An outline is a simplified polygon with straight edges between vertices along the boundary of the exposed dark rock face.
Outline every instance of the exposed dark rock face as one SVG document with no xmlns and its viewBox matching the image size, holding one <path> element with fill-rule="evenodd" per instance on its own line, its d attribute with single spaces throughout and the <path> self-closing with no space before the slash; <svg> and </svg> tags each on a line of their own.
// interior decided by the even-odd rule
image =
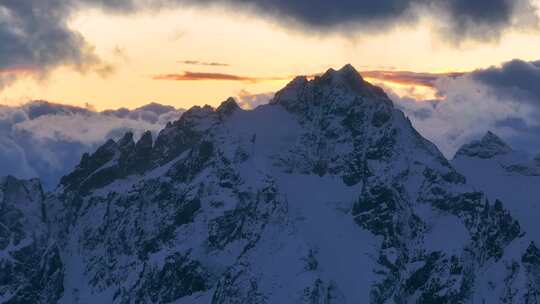
<svg viewBox="0 0 540 304">
<path fill-rule="evenodd" d="M 11 177 L 0 178 L 0 302 L 5 303 L 54 303 L 60 299 L 63 293 L 64 268 L 59 251 L 54 239 L 48 232 L 46 221 L 46 215 L 43 206 L 44 195 L 38 180 L 21 181 Z"/>
</svg>

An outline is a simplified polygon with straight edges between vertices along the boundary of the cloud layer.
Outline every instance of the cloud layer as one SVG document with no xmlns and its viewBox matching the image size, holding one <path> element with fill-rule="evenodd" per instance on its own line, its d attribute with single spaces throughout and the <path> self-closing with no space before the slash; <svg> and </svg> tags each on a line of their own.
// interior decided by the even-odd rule
<svg viewBox="0 0 540 304">
<path fill-rule="evenodd" d="M 511 144 L 514 148 L 526 151 L 533 154 L 540 152 L 540 90 L 536 84 L 540 83 L 540 64 L 536 62 L 527 62 L 519 60 L 513 60 L 500 66 L 474 71 L 458 77 L 442 77 L 433 82 L 441 101 L 418 100 L 407 97 L 400 97 L 390 92 L 391 96 L 399 107 L 405 111 L 422 134 L 434 142 L 447 156 L 452 157 L 454 153 L 461 145 L 479 137 L 489 130 L 495 132 Z"/>
<path fill-rule="evenodd" d="M 82 108 L 53 104 L 45 102 L 32 102 L 20 107 L 14 107 L 0 106 L 0 167 L 2 171 L 0 175 L 13 175 L 21 178 L 40 177 L 47 188 L 54 187 L 61 176 L 72 170 L 79 161 L 82 153 L 92 151 L 109 138 L 117 139 L 127 131 L 132 131 L 138 138 L 146 129 L 156 133 L 164 127 L 167 122 L 178 119 L 184 111 L 156 104 L 152 104 L 133 110 L 121 109 L 112 111 L 98 112 Z"/>
</svg>

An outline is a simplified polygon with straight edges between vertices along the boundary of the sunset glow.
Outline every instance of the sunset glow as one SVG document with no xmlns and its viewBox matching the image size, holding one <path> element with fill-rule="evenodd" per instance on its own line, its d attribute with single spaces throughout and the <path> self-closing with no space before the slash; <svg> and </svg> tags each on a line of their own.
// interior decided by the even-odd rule
<svg viewBox="0 0 540 304">
<path fill-rule="evenodd" d="M 459 45 L 441 40 L 433 30 L 432 22 L 427 17 L 415 26 L 402 25 L 387 32 L 375 33 L 315 33 L 300 29 L 289 29 L 269 19 L 261 19 L 246 13 L 234 13 L 224 8 L 215 7 L 210 9 L 190 8 L 143 11 L 133 15 L 113 15 L 96 9 L 79 11 L 70 21 L 70 27 L 78 32 L 95 48 L 95 52 L 109 69 L 100 71 L 59 66 L 46 74 L 34 73 L 29 70 L 2 71 L 0 75 L 17 74 L 18 79 L 0 91 L 0 102 L 4 104 L 19 104 L 35 98 L 76 105 L 93 104 L 98 110 L 123 106 L 132 108 L 154 101 L 179 107 L 207 104 L 216 105 L 227 96 L 236 96 L 243 90 L 256 94 L 276 91 L 283 86 L 295 75 L 311 75 L 349 62 L 362 71 L 411 71 L 417 73 L 449 73 L 469 71 L 494 65 L 518 57 L 525 60 L 534 60 L 540 47 L 540 37 L 535 32 L 512 30 L 504 33 L 498 42 L 463 41 Z M 433 97 L 433 91 L 424 83 L 410 83 L 367 74 L 366 78 L 376 82 L 382 82 L 400 91 Z M 517 49 L 513 46 L 525 44 L 529 47 Z"/>
</svg>

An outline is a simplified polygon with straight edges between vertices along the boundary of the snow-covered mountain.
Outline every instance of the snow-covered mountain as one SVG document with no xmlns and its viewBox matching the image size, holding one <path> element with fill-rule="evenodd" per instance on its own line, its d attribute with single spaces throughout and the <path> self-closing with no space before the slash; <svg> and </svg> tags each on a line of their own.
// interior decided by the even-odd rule
<svg viewBox="0 0 540 304">
<path fill-rule="evenodd" d="M 538 221 L 540 214 L 540 157 L 530 157 L 527 153 L 515 150 L 508 145 L 495 134 L 488 132 L 482 139 L 463 146 L 457 153 L 452 162 L 455 167 L 466 176 L 468 182 L 484 192 L 492 199 L 499 199 L 506 202 L 505 206 L 518 221 L 530 238 L 534 239 L 536 243 L 540 243 L 540 227 Z"/>
<path fill-rule="evenodd" d="M 270 103 L 250 111 L 242 110 L 232 98 L 217 107 L 193 107 L 178 120 L 167 125 L 154 140 L 149 132 L 135 142 L 130 132 L 118 141 L 110 140 L 93 154 L 85 154 L 74 171 L 63 178 L 57 190 L 36 203 L 44 210 L 35 220 L 41 224 L 24 228 L 37 249 L 42 266 L 53 260 L 55 265 L 30 277 L 20 270 L 13 271 L 32 291 L 15 288 L 18 284 L 0 279 L 0 294 L 5 303 L 23 303 L 29 296 L 36 303 L 366 303 L 536 303 L 540 298 L 540 251 L 524 226 L 509 213 L 507 201 L 490 199 L 470 185 L 433 145 L 418 133 L 401 111 L 397 110 L 382 89 L 365 82 L 352 66 L 348 65 L 337 71 L 331 70 L 312 80 L 299 76 L 277 93 Z M 0 274 L 17 253 L 17 241 L 6 241 L 9 245 L 1 247 Z M 22 226 L 33 217 L 22 211 L 19 217 L 2 219 L 0 227 Z M 25 208 L 28 200 L 17 194 L 14 199 L 0 202 L 17 210 Z M 493 143 L 489 152 L 472 155 L 499 155 L 500 145 Z"/>
</svg>

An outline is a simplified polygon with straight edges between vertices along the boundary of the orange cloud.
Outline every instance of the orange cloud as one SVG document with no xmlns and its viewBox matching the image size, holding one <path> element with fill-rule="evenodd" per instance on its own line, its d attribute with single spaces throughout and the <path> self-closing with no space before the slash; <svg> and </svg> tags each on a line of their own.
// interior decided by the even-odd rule
<svg viewBox="0 0 540 304">
<path fill-rule="evenodd" d="M 10 68 L 0 69 L 0 75 L 6 76 L 7 75 L 26 75 L 31 74 L 36 72 L 35 69 L 34 69 L 30 67 L 18 66 L 20 67 L 16 67 Z"/>
<path fill-rule="evenodd" d="M 407 71 L 392 71 L 375 70 L 371 71 L 364 71 L 360 73 L 363 77 L 382 81 L 405 85 L 420 86 L 432 88 L 435 86 L 435 81 L 441 78 L 448 77 L 453 78 L 465 75 L 465 72 L 432 73 L 423 73 Z"/>
<path fill-rule="evenodd" d="M 225 67 L 230 66 L 230 65 L 226 63 L 216 62 L 204 62 L 196 60 L 184 60 L 178 62 L 183 64 L 190 65 L 195 65 L 208 66 L 221 67 Z"/>
<path fill-rule="evenodd" d="M 216 73 L 206 72 L 193 72 L 187 71 L 182 74 L 166 74 L 156 75 L 152 78 L 155 80 L 161 80 L 184 81 L 201 81 L 208 80 L 227 81 L 231 81 L 248 82 L 255 83 L 267 81 L 280 80 L 286 80 L 291 78 L 289 77 L 255 77 L 243 76 L 231 74 Z"/>
</svg>

